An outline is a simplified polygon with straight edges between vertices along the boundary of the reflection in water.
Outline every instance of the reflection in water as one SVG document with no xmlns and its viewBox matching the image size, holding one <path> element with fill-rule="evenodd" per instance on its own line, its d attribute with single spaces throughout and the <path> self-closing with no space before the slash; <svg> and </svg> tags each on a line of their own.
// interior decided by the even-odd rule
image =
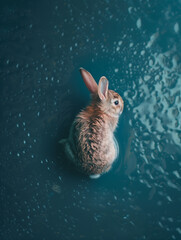
<svg viewBox="0 0 181 240">
<path fill-rule="evenodd" d="M 54 0 L 33 2 L 25 1 L 2 2 L 0 9 L 0 47 L 1 105 L 3 112 L 1 123 L 1 224 L 1 239 L 140 239 L 180 239 L 181 233 L 179 208 L 181 203 L 180 195 L 181 189 L 181 114 L 181 57 L 180 27 L 181 23 L 180 12 L 181 0 L 173 1 L 108 1 L 59 1 Z M 120 154 L 111 171 L 100 178 L 93 181 L 78 173 L 68 161 L 60 149 L 56 152 L 57 140 L 66 137 L 74 117 L 88 102 L 88 93 L 80 77 L 78 70 L 81 66 L 92 72 L 97 81 L 103 73 L 110 81 L 110 87 L 124 97 L 125 108 L 116 133 Z"/>
<path fill-rule="evenodd" d="M 133 141 L 135 141 L 135 134 L 133 130 L 131 130 L 130 133 L 130 135 L 128 139 L 128 143 L 126 149 L 125 157 L 124 158 L 124 163 L 126 167 L 126 174 L 129 175 L 133 172 L 134 172 L 136 168 L 137 162 L 136 156 L 132 145 L 133 145 Z"/>
</svg>

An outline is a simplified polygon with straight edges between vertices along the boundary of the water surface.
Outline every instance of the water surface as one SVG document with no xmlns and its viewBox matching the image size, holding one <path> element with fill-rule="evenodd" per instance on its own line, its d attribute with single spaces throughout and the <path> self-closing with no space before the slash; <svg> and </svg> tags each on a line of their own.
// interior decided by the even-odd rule
<svg viewBox="0 0 181 240">
<path fill-rule="evenodd" d="M 130 239 L 140 240 L 181 239 L 181 220 L 180 216 L 181 194 L 181 56 L 181 16 L 181 1 L 150 1 L 69 1 L 22 1 L 1 1 L 0 14 L 0 53 L 1 105 L 2 112 L 1 123 L 1 226 L 1 239 Z M 80 66 L 90 71 L 97 81 L 103 74 L 110 80 L 110 87 L 124 98 L 125 106 L 116 134 L 120 149 L 120 156 L 110 172 L 97 180 L 91 180 L 79 174 L 69 163 L 57 143 L 59 139 L 67 136 L 71 123 L 76 115 L 89 101 L 89 93 L 84 85 L 78 70 Z"/>
</svg>

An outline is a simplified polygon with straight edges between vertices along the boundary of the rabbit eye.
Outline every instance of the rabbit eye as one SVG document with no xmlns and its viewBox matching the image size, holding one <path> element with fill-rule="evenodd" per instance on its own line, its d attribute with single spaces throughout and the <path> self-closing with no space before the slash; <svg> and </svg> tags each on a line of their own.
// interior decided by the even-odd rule
<svg viewBox="0 0 181 240">
<path fill-rule="evenodd" d="M 118 105 L 119 103 L 119 101 L 117 100 L 113 102 L 115 103 L 113 104 Z"/>
</svg>

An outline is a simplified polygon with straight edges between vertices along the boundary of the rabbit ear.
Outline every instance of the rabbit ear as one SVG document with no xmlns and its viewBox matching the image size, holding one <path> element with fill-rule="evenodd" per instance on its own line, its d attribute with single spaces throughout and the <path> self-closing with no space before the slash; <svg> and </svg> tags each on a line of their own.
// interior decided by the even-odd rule
<svg viewBox="0 0 181 240">
<path fill-rule="evenodd" d="M 106 100 L 107 98 L 108 91 L 108 87 L 109 83 L 106 77 L 104 77 L 104 76 L 100 78 L 98 88 L 98 94 L 100 99 L 102 100 Z"/>
<path fill-rule="evenodd" d="M 90 92 L 93 93 L 97 93 L 98 87 L 96 82 L 90 73 L 86 70 L 82 68 L 80 68 L 80 72 L 85 84 Z"/>
</svg>

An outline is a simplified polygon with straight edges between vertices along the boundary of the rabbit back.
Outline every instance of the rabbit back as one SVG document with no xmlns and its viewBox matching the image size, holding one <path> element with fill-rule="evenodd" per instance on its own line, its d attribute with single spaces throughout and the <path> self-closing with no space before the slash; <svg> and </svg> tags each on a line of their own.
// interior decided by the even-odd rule
<svg viewBox="0 0 181 240">
<path fill-rule="evenodd" d="M 72 150 L 74 156 L 73 160 L 74 164 L 78 167 L 78 169 L 87 174 L 100 174 L 106 172 L 110 169 L 112 164 L 116 158 L 117 154 L 116 146 L 117 146 L 116 142 L 114 138 L 113 134 L 105 120 L 103 116 L 93 116 L 86 119 L 85 113 L 80 113 L 73 122 L 71 132 L 69 138 L 69 143 Z"/>
</svg>

